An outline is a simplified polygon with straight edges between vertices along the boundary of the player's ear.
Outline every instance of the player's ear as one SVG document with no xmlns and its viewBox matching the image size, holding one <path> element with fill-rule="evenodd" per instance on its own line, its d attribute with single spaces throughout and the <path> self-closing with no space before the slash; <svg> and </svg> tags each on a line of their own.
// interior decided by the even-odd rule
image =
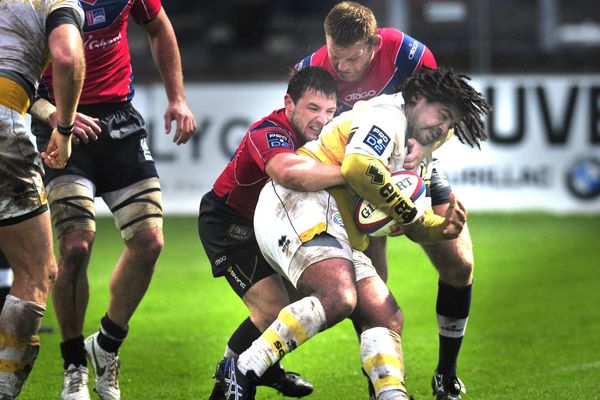
<svg viewBox="0 0 600 400">
<path fill-rule="evenodd" d="M 286 109 L 288 112 L 292 110 L 294 105 L 294 102 L 290 95 L 286 93 L 284 97 L 284 105 Z"/>
<path fill-rule="evenodd" d="M 379 50 L 382 44 L 382 39 L 381 35 L 377 34 L 374 38 L 372 44 L 374 52 L 375 51 Z"/>
</svg>

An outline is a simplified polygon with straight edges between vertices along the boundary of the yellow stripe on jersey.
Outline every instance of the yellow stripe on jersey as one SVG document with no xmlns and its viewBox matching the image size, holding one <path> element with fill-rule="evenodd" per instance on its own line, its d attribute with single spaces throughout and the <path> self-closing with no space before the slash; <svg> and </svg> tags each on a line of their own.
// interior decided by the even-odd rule
<svg viewBox="0 0 600 400">
<path fill-rule="evenodd" d="M 25 115 L 30 105 L 30 99 L 25 90 L 21 85 L 9 78 L 0 76 L 0 98 L 0 104 L 19 112 L 21 115 Z"/>
<path fill-rule="evenodd" d="M 327 230 L 327 226 L 325 222 L 321 222 L 298 235 L 302 243 L 306 243 L 307 242 L 314 238 L 314 237 Z"/>
</svg>

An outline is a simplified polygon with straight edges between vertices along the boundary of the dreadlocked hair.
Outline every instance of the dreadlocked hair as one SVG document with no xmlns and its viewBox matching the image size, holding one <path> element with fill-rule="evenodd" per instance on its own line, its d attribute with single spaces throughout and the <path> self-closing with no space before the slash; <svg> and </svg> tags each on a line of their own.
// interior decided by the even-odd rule
<svg viewBox="0 0 600 400">
<path fill-rule="evenodd" d="M 433 69 L 423 67 L 416 75 L 409 78 L 401 85 L 400 89 L 405 99 L 410 99 L 417 95 L 424 96 L 428 101 L 452 104 L 458 109 L 462 116 L 460 120 L 454 127 L 455 134 L 461 143 L 480 148 L 480 142 L 487 139 L 483 117 L 491 112 L 492 106 L 467 82 L 471 79 L 466 75 L 454 73 L 452 69 L 439 68 Z"/>
</svg>

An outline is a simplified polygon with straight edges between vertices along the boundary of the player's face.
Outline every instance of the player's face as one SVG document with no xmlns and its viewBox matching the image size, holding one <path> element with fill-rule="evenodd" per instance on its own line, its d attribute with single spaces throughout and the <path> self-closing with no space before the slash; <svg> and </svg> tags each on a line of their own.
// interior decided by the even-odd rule
<svg viewBox="0 0 600 400">
<path fill-rule="evenodd" d="M 315 140 L 319 135 L 324 125 L 328 123 L 334 116 L 336 109 L 336 99 L 326 96 L 322 93 L 308 90 L 294 103 L 289 95 L 285 96 L 286 113 L 294 131 L 301 138 L 305 141 Z"/>
<path fill-rule="evenodd" d="M 448 104 L 436 102 L 429 102 L 425 97 L 419 97 L 414 104 L 407 105 L 406 112 L 408 124 L 408 136 L 414 138 L 423 146 L 433 146 L 437 147 L 441 144 L 440 141 L 446 141 L 449 137 L 449 132 L 460 119 L 461 117 L 457 108 Z"/>
<path fill-rule="evenodd" d="M 366 41 L 356 43 L 356 44 L 346 47 L 337 46 L 327 35 L 326 40 L 329 59 L 334 69 L 339 77 L 342 81 L 350 82 L 358 80 L 368 67 L 372 60 L 374 55 L 375 43 L 370 43 Z"/>
</svg>

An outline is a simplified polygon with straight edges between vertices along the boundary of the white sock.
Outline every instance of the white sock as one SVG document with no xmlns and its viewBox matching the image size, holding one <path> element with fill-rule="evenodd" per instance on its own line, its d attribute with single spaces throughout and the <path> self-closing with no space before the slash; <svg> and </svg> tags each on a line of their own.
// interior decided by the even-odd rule
<svg viewBox="0 0 600 400">
<path fill-rule="evenodd" d="M 0 372 L 0 395 L 15 397 L 19 394 L 24 383 L 32 368 L 39 351 L 39 339 L 37 335 L 45 309 L 45 305 L 24 301 L 12 295 L 7 295 L 0 319 L 0 363 L 5 366 Z"/>
<path fill-rule="evenodd" d="M 309 296 L 287 306 L 281 310 L 277 318 L 250 347 L 239 356 L 238 367 L 245 375 L 251 369 L 259 378 L 271 366 L 281 359 L 284 355 L 290 352 L 326 327 L 326 320 L 325 311 L 319 300 L 313 296 Z"/>
<path fill-rule="evenodd" d="M 371 381 L 373 385 L 378 400 L 399 398 L 400 392 L 406 395 L 406 389 L 404 383 L 404 366 L 400 335 L 386 328 L 380 327 L 365 330 L 361 335 L 361 356 L 363 368 Z"/>
</svg>

